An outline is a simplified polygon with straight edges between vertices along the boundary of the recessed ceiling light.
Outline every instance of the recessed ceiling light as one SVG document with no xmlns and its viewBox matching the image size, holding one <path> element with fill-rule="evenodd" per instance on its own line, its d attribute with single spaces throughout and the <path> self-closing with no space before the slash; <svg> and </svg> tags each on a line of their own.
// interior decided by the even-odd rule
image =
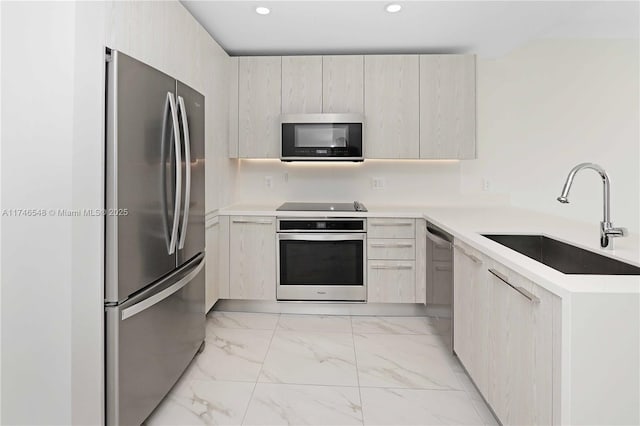
<svg viewBox="0 0 640 426">
<path fill-rule="evenodd" d="M 390 4 L 386 6 L 386 11 L 389 13 L 395 13 L 399 12 L 402 8 L 403 7 L 399 4 Z"/>
<path fill-rule="evenodd" d="M 269 9 L 266 7 L 258 7 L 255 9 L 256 13 L 257 13 L 261 15 L 266 15 L 270 13 L 270 9 Z"/>
</svg>

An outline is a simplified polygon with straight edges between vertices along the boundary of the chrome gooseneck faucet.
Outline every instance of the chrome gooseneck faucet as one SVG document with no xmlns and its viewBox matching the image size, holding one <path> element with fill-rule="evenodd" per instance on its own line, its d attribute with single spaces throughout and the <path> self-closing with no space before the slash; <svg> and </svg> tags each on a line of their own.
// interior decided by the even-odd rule
<svg viewBox="0 0 640 426">
<path fill-rule="evenodd" d="M 563 187 L 561 195 L 556 199 L 560 202 L 565 204 L 569 202 L 568 198 L 570 189 L 576 174 L 583 169 L 591 169 L 599 173 L 603 181 L 603 220 L 600 229 L 600 244 L 602 248 L 613 249 L 613 237 L 622 237 L 627 235 L 627 228 L 613 227 L 610 216 L 610 180 L 605 170 L 600 166 L 594 163 L 581 163 L 574 167 L 570 172 Z"/>
</svg>

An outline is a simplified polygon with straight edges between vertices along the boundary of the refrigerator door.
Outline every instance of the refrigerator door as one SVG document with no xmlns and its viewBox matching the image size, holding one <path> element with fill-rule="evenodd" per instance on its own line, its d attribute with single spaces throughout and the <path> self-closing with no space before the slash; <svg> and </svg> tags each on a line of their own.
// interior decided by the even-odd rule
<svg viewBox="0 0 640 426">
<path fill-rule="evenodd" d="M 106 398 L 106 425 L 140 425 L 149 415 L 176 382 L 195 355 L 205 337 L 204 289 L 205 281 L 204 256 L 198 256 L 182 268 L 120 306 L 106 308 L 107 363 L 106 368 L 107 391 Z"/>
<path fill-rule="evenodd" d="M 178 252 L 178 266 L 204 250 L 205 240 L 205 154 L 205 97 L 198 92 L 178 81 L 177 86 L 177 93 L 181 138 L 182 142 L 183 174 L 182 180 L 184 187 L 182 202 Z"/>
<path fill-rule="evenodd" d="M 105 298 L 108 303 L 121 301 L 175 269 L 178 224 L 176 213 L 176 199 L 182 187 L 178 185 L 181 178 L 176 169 L 181 165 L 175 159 L 181 155 L 177 118 L 177 101 L 175 97 L 175 79 L 120 52 L 113 51 L 107 70 L 107 92 L 106 215 L 106 271 Z"/>
</svg>

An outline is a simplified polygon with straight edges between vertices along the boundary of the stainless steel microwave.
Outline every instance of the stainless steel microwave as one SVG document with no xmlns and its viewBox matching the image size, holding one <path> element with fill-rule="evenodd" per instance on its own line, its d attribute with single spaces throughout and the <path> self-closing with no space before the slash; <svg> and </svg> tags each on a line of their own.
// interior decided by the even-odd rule
<svg viewBox="0 0 640 426">
<path fill-rule="evenodd" d="M 363 161 L 363 116 L 359 114 L 299 114 L 283 115 L 281 119 L 281 161 Z"/>
</svg>

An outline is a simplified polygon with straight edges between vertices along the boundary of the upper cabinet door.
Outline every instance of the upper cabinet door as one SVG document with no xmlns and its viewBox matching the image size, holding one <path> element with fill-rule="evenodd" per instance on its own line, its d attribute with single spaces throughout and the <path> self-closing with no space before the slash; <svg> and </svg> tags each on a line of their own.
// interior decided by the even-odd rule
<svg viewBox="0 0 640 426">
<path fill-rule="evenodd" d="M 324 113 L 364 113 L 364 56 L 360 55 L 341 55 L 339 56 L 324 56 L 322 63 L 322 107 Z"/>
<path fill-rule="evenodd" d="M 378 55 L 374 56 L 366 55 L 364 61 L 364 86 L 365 138 L 366 142 L 365 153 L 365 158 L 407 158 L 412 159 L 419 158 L 419 55 Z"/>
<path fill-rule="evenodd" d="M 322 113 L 322 56 L 286 56 L 282 58 L 282 114 L 313 113 Z"/>
<path fill-rule="evenodd" d="M 280 158 L 279 124 L 281 111 L 281 57 L 240 57 L 239 62 L 238 118 L 239 122 L 238 136 L 239 140 L 239 158 Z"/>
<path fill-rule="evenodd" d="M 475 55 L 420 55 L 420 158 L 443 159 L 471 159 L 476 158 L 476 95 L 475 72 Z"/>
<path fill-rule="evenodd" d="M 229 110 L 228 114 L 229 120 L 228 126 L 229 126 L 228 136 L 229 140 L 229 158 L 238 158 L 239 153 L 238 126 L 238 117 L 239 109 L 238 100 L 239 89 L 238 85 L 239 71 L 239 57 L 232 57 L 228 59 L 228 66 L 229 78 L 228 82 L 229 88 Z"/>
</svg>

